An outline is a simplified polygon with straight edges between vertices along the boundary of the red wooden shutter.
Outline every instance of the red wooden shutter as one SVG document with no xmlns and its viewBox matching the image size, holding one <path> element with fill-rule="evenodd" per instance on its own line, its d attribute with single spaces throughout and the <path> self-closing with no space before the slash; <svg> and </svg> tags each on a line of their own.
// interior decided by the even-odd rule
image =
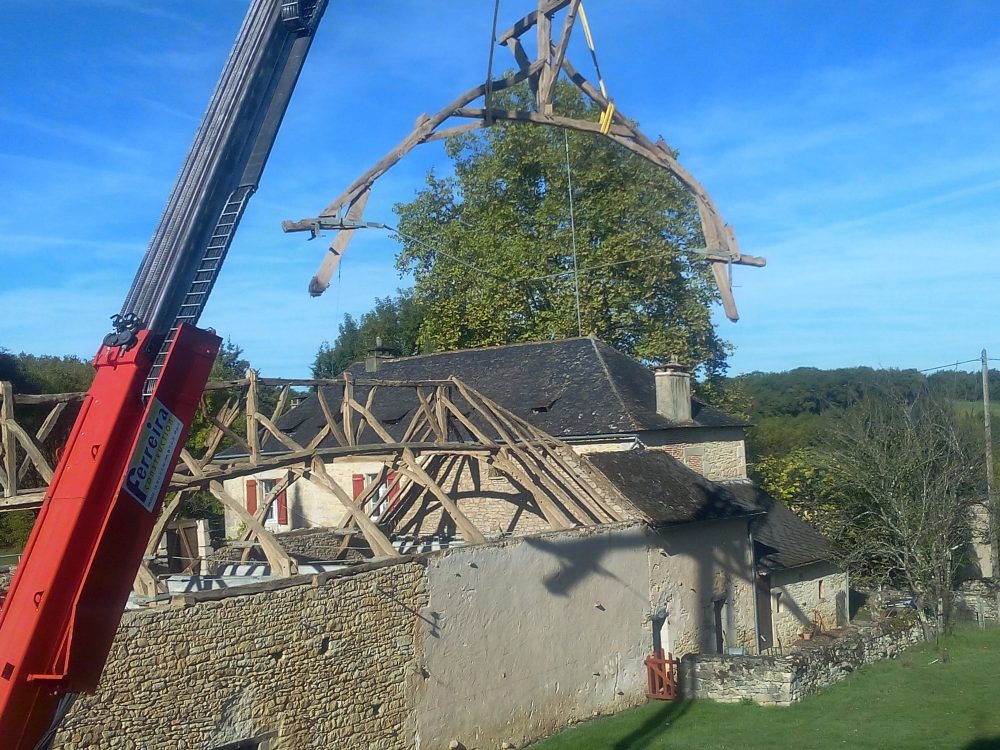
<svg viewBox="0 0 1000 750">
<path fill-rule="evenodd" d="M 394 471 L 390 471 L 387 475 L 387 486 L 390 488 L 388 494 L 389 499 L 392 500 L 398 496 L 400 489 L 400 484 L 398 483 L 393 486 L 393 482 L 397 479 L 398 472 Z"/>
<path fill-rule="evenodd" d="M 288 518 L 287 495 L 285 490 L 282 490 L 278 495 L 276 499 L 277 505 L 277 521 L 279 525 L 288 525 Z"/>
<path fill-rule="evenodd" d="M 257 507 L 257 484 L 256 480 L 248 479 L 246 482 L 246 494 L 245 498 L 247 511 L 252 515 L 256 513 Z"/>
<path fill-rule="evenodd" d="M 352 478 L 353 488 L 353 496 L 356 500 L 362 493 L 365 486 L 365 478 L 364 474 L 353 474 Z"/>
</svg>

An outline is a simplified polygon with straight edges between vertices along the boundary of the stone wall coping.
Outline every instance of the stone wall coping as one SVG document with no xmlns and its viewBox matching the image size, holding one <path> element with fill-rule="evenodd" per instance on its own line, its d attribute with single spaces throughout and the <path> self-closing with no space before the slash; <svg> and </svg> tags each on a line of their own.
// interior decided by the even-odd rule
<svg viewBox="0 0 1000 750">
<path fill-rule="evenodd" d="M 261 594 L 299 586 L 321 586 L 334 579 L 356 575 L 391 566 L 415 562 L 425 564 L 423 554 L 411 554 L 398 557 L 386 557 L 373 559 L 367 562 L 349 565 L 341 569 L 317 574 L 306 574 L 294 576 L 288 578 L 272 579 L 255 583 L 228 588 L 186 593 L 171 597 L 170 602 L 172 606 L 193 606 L 199 603 L 217 601 L 234 597 Z"/>
<path fill-rule="evenodd" d="M 262 594 L 299 586 L 321 586 L 332 580 L 355 575 L 390 566 L 411 563 L 427 565 L 430 560 L 473 549 L 500 548 L 518 544 L 532 538 L 578 538 L 615 530 L 640 529 L 647 525 L 634 520 L 629 520 L 610 524 L 578 527 L 564 530 L 555 530 L 534 534 L 491 540 L 479 545 L 460 546 L 420 553 L 414 553 L 397 557 L 376 558 L 362 563 L 350 564 L 341 569 L 317 574 L 306 574 L 220 589 L 180 594 L 170 597 L 170 607 L 189 607 L 204 602 L 213 602 L 235 597 Z M 148 612 L 163 611 L 159 607 L 131 611 L 134 612 Z"/>
</svg>

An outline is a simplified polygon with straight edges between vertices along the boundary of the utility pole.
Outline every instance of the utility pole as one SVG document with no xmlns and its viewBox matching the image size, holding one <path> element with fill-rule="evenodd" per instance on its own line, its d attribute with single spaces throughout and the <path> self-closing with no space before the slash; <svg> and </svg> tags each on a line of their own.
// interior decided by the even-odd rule
<svg viewBox="0 0 1000 750">
<path fill-rule="evenodd" d="M 987 489 L 987 500 L 989 524 L 989 536 L 991 555 L 992 574 L 996 578 L 998 571 L 998 542 L 997 538 L 998 524 L 995 490 L 991 424 L 988 361 L 987 351 L 984 347 L 981 354 L 982 366 L 982 380 L 985 438 L 985 450 Z"/>
</svg>

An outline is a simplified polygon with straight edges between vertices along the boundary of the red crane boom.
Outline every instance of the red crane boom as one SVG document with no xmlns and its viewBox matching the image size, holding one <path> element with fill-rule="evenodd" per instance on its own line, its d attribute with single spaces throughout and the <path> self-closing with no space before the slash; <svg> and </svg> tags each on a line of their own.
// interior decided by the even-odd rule
<svg viewBox="0 0 1000 750">
<path fill-rule="evenodd" d="M 74 693 L 95 691 L 147 543 L 221 342 L 215 334 L 195 327 L 213 286 L 246 205 L 255 190 L 327 0 L 252 0 L 232 51 L 121 312 L 113 317 L 116 329 L 106 337 L 93 362 L 97 372 L 66 445 L 0 614 L 0 744 L 4 750 L 36 750 L 49 745 Z"/>
</svg>

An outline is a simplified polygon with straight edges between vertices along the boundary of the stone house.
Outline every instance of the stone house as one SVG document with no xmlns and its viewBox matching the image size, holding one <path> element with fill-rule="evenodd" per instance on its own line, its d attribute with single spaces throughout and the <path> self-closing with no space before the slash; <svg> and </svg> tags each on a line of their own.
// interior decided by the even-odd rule
<svg viewBox="0 0 1000 750">
<path fill-rule="evenodd" d="M 846 597 L 846 575 L 833 567 L 817 533 L 780 505 L 756 492 L 747 479 L 743 421 L 691 397 L 690 376 L 679 367 L 648 368 L 591 337 L 397 358 L 375 355 L 349 369 L 353 376 L 391 381 L 442 380 L 453 375 L 536 427 L 567 442 L 579 456 L 578 465 L 604 491 L 606 503 L 652 529 L 650 547 L 657 573 L 651 577 L 651 600 L 658 619 L 656 642 L 675 653 L 744 649 L 750 652 L 792 642 L 815 614 L 825 627 L 843 624 L 835 604 Z M 446 481 L 460 509 L 491 539 L 540 533 L 550 530 L 524 485 L 493 469 L 471 461 L 455 465 Z M 280 495 L 265 525 L 278 533 L 313 527 L 339 528 L 349 521 L 344 508 L 307 483 L 298 482 Z M 396 519 L 394 543 L 401 552 L 441 549 L 461 540 L 446 513 Z M 365 457 L 347 456 L 329 461 L 326 473 L 355 498 L 383 465 Z M 311 396 L 281 418 L 278 425 L 301 445 L 310 443 L 326 422 L 316 395 Z M 226 481 L 227 492 L 246 501 L 250 511 L 285 474 L 281 469 Z M 393 432 L 418 405 L 411 395 L 382 393 L 371 411 Z M 382 490 L 385 507 L 392 504 L 391 474 Z M 227 528 L 234 537 L 237 521 L 228 513 Z M 264 450 L 283 451 L 283 446 L 265 443 Z M 768 520 L 766 508 L 774 508 L 774 519 Z"/>
<path fill-rule="evenodd" d="M 822 534 L 778 501 L 749 482 L 724 483 L 727 489 L 742 500 L 762 509 L 764 513 L 753 520 L 750 527 L 753 542 L 758 592 L 759 633 L 761 650 L 772 648 L 783 651 L 810 628 L 826 631 L 845 626 L 849 620 L 849 574 L 836 563 L 830 543 Z"/>
<path fill-rule="evenodd" d="M 691 397 L 689 374 L 678 368 L 663 367 L 654 372 L 592 336 L 399 358 L 374 355 L 348 369 L 352 375 L 393 380 L 441 379 L 456 376 L 529 423 L 571 445 L 578 454 L 631 449 L 638 445 L 666 452 L 711 480 L 746 479 L 744 422 Z M 283 493 L 272 507 L 265 525 L 277 533 L 305 527 L 337 527 L 344 518 L 343 509 L 330 504 L 323 494 L 304 484 Z M 278 425 L 300 444 L 307 445 L 326 422 L 315 394 L 282 417 Z M 356 494 L 378 471 L 380 463 L 345 457 L 329 464 L 326 471 L 347 491 Z M 252 509 L 284 475 L 276 469 L 244 480 L 228 480 L 226 489 Z M 376 415 L 391 429 L 418 405 L 414 399 L 380 397 Z M 476 483 L 475 491 L 495 492 L 504 484 L 501 477 L 489 472 L 487 477 L 470 476 L 461 481 Z M 227 512 L 227 533 L 233 537 L 238 520 Z M 537 530 L 526 517 L 519 532 Z M 285 448 L 272 442 L 271 449 L 280 452 Z"/>
</svg>

